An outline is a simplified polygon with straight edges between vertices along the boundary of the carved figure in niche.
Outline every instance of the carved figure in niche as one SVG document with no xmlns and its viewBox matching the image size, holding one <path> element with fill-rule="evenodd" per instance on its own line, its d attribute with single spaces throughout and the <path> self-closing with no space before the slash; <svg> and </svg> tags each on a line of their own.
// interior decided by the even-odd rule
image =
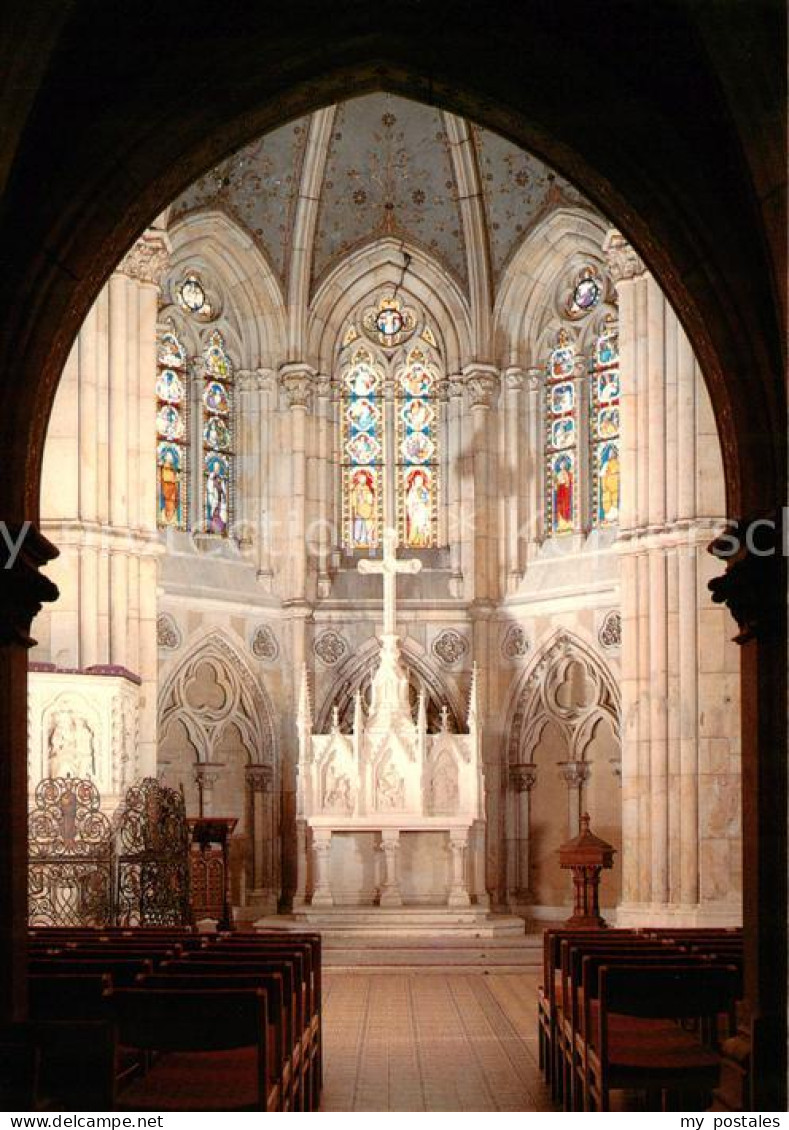
<svg viewBox="0 0 789 1130">
<path fill-rule="evenodd" d="M 95 745 L 93 732 L 84 719 L 75 715 L 69 709 L 60 709 L 54 713 L 50 724 L 48 740 L 48 775 L 54 777 L 70 774 L 75 777 L 96 776 Z"/>
<path fill-rule="evenodd" d="M 434 767 L 430 785 L 429 800 L 430 809 L 433 814 L 453 814 L 457 809 L 459 796 L 457 768 L 454 759 L 448 751 L 444 750 L 438 754 Z"/>
<path fill-rule="evenodd" d="M 324 807 L 327 811 L 351 813 L 353 809 L 353 801 L 350 780 L 347 774 L 337 774 L 333 762 L 327 769 L 324 803 Z"/>
<path fill-rule="evenodd" d="M 403 807 L 404 799 L 404 782 L 397 772 L 395 767 L 388 757 L 379 768 L 376 790 L 376 809 L 381 810 L 396 810 Z"/>
</svg>

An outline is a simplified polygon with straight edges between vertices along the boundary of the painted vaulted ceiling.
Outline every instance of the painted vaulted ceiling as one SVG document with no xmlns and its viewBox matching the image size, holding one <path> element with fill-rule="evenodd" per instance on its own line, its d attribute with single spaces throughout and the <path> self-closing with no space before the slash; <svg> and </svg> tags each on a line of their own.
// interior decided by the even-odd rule
<svg viewBox="0 0 789 1130">
<path fill-rule="evenodd" d="M 490 132 L 440 110 L 389 94 L 373 94 L 350 100 L 302 118 L 268 134 L 244 148 L 200 178 L 173 203 L 171 220 L 204 210 L 222 210 L 243 226 L 262 249 L 285 287 L 293 250 L 309 233 L 312 241 L 310 276 L 312 290 L 347 253 L 385 234 L 422 247 L 450 271 L 466 292 L 475 254 L 484 256 L 494 286 L 512 255 L 535 222 L 557 203 L 584 203 L 580 193 L 535 157 Z M 301 212 L 312 210 L 306 230 Z"/>
</svg>

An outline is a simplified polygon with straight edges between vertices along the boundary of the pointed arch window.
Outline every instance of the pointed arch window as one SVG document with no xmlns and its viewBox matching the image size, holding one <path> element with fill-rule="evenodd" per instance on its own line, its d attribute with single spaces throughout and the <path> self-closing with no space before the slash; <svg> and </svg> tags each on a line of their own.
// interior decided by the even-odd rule
<svg viewBox="0 0 789 1130">
<path fill-rule="evenodd" d="M 618 523 L 620 498 L 620 385 L 618 331 L 615 316 L 607 315 L 601 332 L 596 336 L 590 368 L 591 393 L 590 402 L 590 432 L 592 484 L 591 511 L 592 524 L 601 528 Z"/>
<path fill-rule="evenodd" d="M 170 327 L 159 339 L 156 389 L 157 481 L 157 521 L 160 528 L 187 529 L 188 516 L 188 412 L 186 352 L 174 328 Z"/>
<path fill-rule="evenodd" d="M 439 372 L 426 347 L 414 346 L 388 361 L 382 361 L 364 344 L 355 349 L 341 376 L 342 541 L 348 551 L 378 548 L 384 525 L 396 526 L 401 544 L 415 550 L 437 547 L 440 480 Z M 393 396 L 384 396 L 387 371 L 392 375 Z"/>
<path fill-rule="evenodd" d="M 414 348 L 409 352 L 397 382 L 396 426 L 397 432 L 397 457 L 396 486 L 399 536 L 401 544 L 414 548 L 428 548 L 437 545 L 437 517 L 439 489 L 437 375 L 422 349 Z"/>
<path fill-rule="evenodd" d="M 363 347 L 356 350 L 342 376 L 341 402 L 342 406 L 341 431 L 342 455 L 343 541 L 348 550 L 375 548 L 380 544 L 383 524 L 383 472 L 384 438 L 383 415 L 383 371 L 368 349 Z"/>
<path fill-rule="evenodd" d="M 214 331 L 210 335 L 203 351 L 204 384 L 202 394 L 203 494 L 204 526 L 206 533 L 222 537 L 228 537 L 232 516 L 234 488 L 234 408 L 233 366 L 220 331 Z"/>
<path fill-rule="evenodd" d="M 560 330 L 548 361 L 545 389 L 545 528 L 548 535 L 561 535 L 574 532 L 578 522 L 577 486 L 578 474 L 578 391 L 574 380 L 575 362 L 575 350 L 572 340 L 566 330 Z"/>
</svg>

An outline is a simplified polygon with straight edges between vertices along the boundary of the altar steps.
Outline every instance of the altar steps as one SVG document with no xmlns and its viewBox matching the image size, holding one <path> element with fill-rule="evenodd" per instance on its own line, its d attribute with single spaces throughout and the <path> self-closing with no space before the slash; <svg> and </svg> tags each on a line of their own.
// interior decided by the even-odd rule
<svg viewBox="0 0 789 1130">
<path fill-rule="evenodd" d="M 520 939 L 490 938 L 477 941 L 450 938 L 430 939 L 391 937 L 386 941 L 370 939 L 363 943 L 332 937 L 324 939 L 323 964 L 328 971 L 344 972 L 385 973 L 442 973 L 450 969 L 455 973 L 511 973 L 538 972 L 542 963 L 542 942 L 540 937 L 531 935 Z"/>
<path fill-rule="evenodd" d="M 403 971 L 441 972 L 450 967 L 455 971 L 482 972 L 489 968 L 501 972 L 520 972 L 537 969 L 542 959 L 542 934 L 526 934 L 524 920 L 518 916 L 492 914 L 474 909 L 450 911 L 446 908 L 374 908 L 368 909 L 334 907 L 317 910 L 306 908 L 297 914 L 260 918 L 254 924 L 257 929 L 302 930 L 306 928 L 319 930 L 323 937 L 324 964 L 330 969 L 349 971 L 361 968 L 366 972 L 399 970 Z"/>
</svg>

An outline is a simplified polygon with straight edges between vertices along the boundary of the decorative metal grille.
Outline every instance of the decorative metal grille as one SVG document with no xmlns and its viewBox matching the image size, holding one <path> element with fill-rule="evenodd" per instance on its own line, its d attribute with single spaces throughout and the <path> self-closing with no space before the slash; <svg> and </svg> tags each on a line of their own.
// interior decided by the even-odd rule
<svg viewBox="0 0 789 1130">
<path fill-rule="evenodd" d="M 118 866 L 116 918 L 120 926 L 164 926 L 189 924 L 191 917 L 189 890 L 189 836 L 183 797 L 180 792 L 166 787 L 152 777 L 128 789 L 117 828 Z"/>
<path fill-rule="evenodd" d="M 106 926 L 112 922 L 113 852 L 112 831 L 109 821 L 100 811 L 100 795 L 91 780 L 67 777 L 42 779 L 34 792 L 35 806 L 29 815 L 29 853 L 28 876 L 29 920 L 30 926 L 62 926 L 71 927 Z"/>
</svg>

